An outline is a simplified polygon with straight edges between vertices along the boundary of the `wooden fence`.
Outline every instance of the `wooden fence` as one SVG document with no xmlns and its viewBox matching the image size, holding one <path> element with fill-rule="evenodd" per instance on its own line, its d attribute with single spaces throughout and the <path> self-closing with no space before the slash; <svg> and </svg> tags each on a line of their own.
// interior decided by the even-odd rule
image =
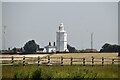
<svg viewBox="0 0 120 80">
<path fill-rule="evenodd" d="M 40 56 L 36 57 L 24 57 L 26 56 L 20 57 L 15 57 L 11 56 L 13 57 L 2 57 L 1 59 L 1 63 L 2 61 L 1 65 L 9 65 L 22 64 L 24 66 L 28 64 L 37 64 L 39 66 L 43 64 L 52 65 L 63 65 L 61 66 L 66 65 L 84 65 L 82 66 L 88 65 L 88 63 L 93 66 L 99 63 L 99 64 L 103 66 L 104 64 L 105 66 L 105 63 L 111 64 L 115 64 L 115 63 L 119 64 L 120 60 L 119 62 L 120 59 L 116 58 L 118 59 L 104 58 L 105 57 L 99 58 L 94 58 L 93 56 L 87 60 L 89 58 L 83 58 L 85 57 L 81 58 L 77 58 L 69 57 L 70 58 L 66 57 L 61 57 L 63 56 L 59 57 L 51 57 L 49 56 L 45 58 L 41 58 Z M 76 61 L 77 63 L 78 64 L 75 63 Z M 31 63 L 32 62 L 34 63 Z M 65 63 L 67 64 L 64 64 Z"/>
</svg>

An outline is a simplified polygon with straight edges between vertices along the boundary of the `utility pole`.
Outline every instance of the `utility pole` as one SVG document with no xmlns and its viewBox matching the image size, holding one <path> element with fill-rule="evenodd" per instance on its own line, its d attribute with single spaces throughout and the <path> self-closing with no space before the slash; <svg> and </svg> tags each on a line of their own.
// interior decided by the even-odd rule
<svg viewBox="0 0 120 80">
<path fill-rule="evenodd" d="M 5 37 L 6 31 L 5 33 L 6 29 L 6 26 L 3 26 L 3 43 L 2 47 L 3 45 L 3 50 L 7 49 L 6 48 L 6 35 Z"/>
<path fill-rule="evenodd" d="M 93 31 L 91 34 L 91 50 L 93 50 Z"/>
<path fill-rule="evenodd" d="M 59 27 L 59 52 L 60 50 L 60 25 Z"/>
</svg>

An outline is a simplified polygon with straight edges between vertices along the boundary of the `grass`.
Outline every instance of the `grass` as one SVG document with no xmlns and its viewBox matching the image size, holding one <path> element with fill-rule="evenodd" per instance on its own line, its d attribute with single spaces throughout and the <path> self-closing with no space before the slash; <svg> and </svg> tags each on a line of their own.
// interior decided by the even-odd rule
<svg viewBox="0 0 120 80">
<path fill-rule="evenodd" d="M 2 76 L 3 80 L 5 78 L 76 78 L 74 79 L 81 78 L 118 78 L 118 65 L 112 65 L 98 66 L 100 65 L 96 66 L 98 65 L 91 67 L 93 66 L 77 66 L 79 65 L 73 66 L 60 66 L 56 65 L 50 66 L 45 66 L 29 65 L 24 66 L 18 65 L 14 66 L 2 66 Z"/>
</svg>

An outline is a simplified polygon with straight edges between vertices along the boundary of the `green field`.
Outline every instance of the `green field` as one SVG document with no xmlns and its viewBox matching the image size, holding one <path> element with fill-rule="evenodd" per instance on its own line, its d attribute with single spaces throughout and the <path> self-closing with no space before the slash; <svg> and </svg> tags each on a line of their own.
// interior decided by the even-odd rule
<svg viewBox="0 0 120 80">
<path fill-rule="evenodd" d="M 16 65 L 12 66 L 2 66 L 2 76 L 3 80 L 5 78 L 46 78 L 44 79 L 53 78 L 75 78 L 73 79 L 82 78 L 118 78 L 119 73 L 118 72 L 118 65 L 112 65 L 98 66 L 98 65 L 91 67 L 93 66 L 81 66 L 75 65 L 77 66 L 73 65 L 75 66 L 63 66 L 57 65 L 59 66 L 55 65 L 49 66 L 45 65 L 41 66 L 33 65 L 28 65 L 24 66 L 20 65 Z"/>
</svg>

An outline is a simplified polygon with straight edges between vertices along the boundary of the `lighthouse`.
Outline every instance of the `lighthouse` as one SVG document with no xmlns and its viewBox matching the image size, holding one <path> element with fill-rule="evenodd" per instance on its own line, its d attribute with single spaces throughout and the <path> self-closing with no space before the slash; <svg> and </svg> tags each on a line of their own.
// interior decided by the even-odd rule
<svg viewBox="0 0 120 80">
<path fill-rule="evenodd" d="M 67 33 L 64 29 L 64 26 L 62 22 L 59 26 L 59 29 L 56 33 L 56 51 L 63 52 L 65 51 L 68 52 L 67 45 Z"/>
</svg>

